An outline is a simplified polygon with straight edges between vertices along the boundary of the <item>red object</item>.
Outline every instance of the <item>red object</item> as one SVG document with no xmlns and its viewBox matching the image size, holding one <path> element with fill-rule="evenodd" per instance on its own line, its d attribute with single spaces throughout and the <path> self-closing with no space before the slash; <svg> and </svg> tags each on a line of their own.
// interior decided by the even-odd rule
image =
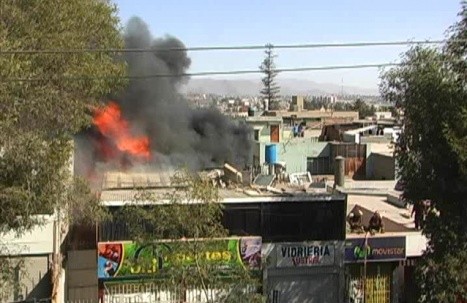
<svg viewBox="0 0 467 303">
<path fill-rule="evenodd" d="M 131 134 L 128 122 L 122 116 L 120 106 L 114 102 L 109 102 L 109 104 L 103 108 L 96 111 L 93 120 L 93 124 L 99 129 L 100 133 L 113 142 L 119 151 L 141 158 L 146 159 L 150 159 L 150 146 L 149 138 L 146 136 L 142 136 L 136 137 Z M 101 149 L 108 157 L 113 153 L 108 150 L 103 151 L 107 145 L 103 148 L 101 145 Z"/>
</svg>

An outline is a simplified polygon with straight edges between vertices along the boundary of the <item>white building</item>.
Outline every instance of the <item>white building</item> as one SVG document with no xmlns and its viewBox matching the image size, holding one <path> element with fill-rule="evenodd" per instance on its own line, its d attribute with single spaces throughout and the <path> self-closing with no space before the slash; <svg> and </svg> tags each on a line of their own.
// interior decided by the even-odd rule
<svg viewBox="0 0 467 303">
<path fill-rule="evenodd" d="M 56 281 L 56 285 L 58 293 L 57 302 L 64 302 L 64 270 L 56 271 L 55 279 L 53 277 L 54 269 L 54 260 L 59 260 L 58 254 L 62 243 L 64 239 L 64 225 L 60 223 L 55 215 L 41 215 L 36 217 L 42 223 L 21 235 L 11 232 L 1 235 L 0 246 L 0 258 L 9 258 L 10 263 L 13 267 L 13 282 L 8 301 L 49 299 L 52 293 L 54 280 Z"/>
</svg>

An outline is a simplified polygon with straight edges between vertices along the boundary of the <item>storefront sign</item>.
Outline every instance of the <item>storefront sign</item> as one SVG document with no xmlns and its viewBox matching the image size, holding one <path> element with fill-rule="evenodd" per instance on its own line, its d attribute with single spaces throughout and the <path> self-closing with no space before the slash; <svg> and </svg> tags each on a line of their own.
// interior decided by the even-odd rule
<svg viewBox="0 0 467 303">
<path fill-rule="evenodd" d="M 98 244 L 98 279 L 143 277 L 142 276 L 156 275 L 165 271 L 163 270 L 176 266 L 193 266 L 196 262 L 213 264 L 227 270 L 236 266 L 240 266 L 250 269 L 259 269 L 261 265 L 261 250 L 262 242 L 261 237 L 244 237 L 202 241 L 170 241 L 160 242 L 143 245 L 131 242 L 110 242 Z"/>
<path fill-rule="evenodd" d="M 335 254 L 335 248 L 333 244 L 331 244 L 320 242 L 302 242 L 300 243 L 294 243 L 278 244 L 276 248 L 277 256 L 277 267 L 302 267 L 317 266 L 330 265 L 334 264 Z"/>
<path fill-rule="evenodd" d="M 405 237 L 380 237 L 378 238 L 369 236 L 368 239 L 367 245 L 365 245 L 365 237 L 346 240 L 345 251 L 345 262 L 351 263 L 354 262 L 363 262 L 365 259 L 369 262 L 394 261 L 404 260 L 406 257 Z"/>
</svg>

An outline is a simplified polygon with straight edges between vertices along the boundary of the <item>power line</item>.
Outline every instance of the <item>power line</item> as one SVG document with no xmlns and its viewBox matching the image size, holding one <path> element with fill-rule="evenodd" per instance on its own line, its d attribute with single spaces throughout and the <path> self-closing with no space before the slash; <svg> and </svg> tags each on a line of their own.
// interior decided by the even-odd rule
<svg viewBox="0 0 467 303">
<path fill-rule="evenodd" d="M 90 53 L 142 53 L 166 51 L 216 51 L 239 50 L 260 50 L 268 48 L 268 45 L 244 45 L 242 46 L 212 46 L 190 47 L 149 48 L 117 49 L 113 48 L 97 49 L 54 49 L 32 50 L 23 50 L 19 49 L 15 50 L 0 50 L 0 55 L 17 55 L 22 54 L 26 55 L 45 54 L 67 54 Z M 446 42 L 449 40 L 415 40 L 411 41 L 394 41 L 372 42 L 333 43 L 292 44 L 272 45 L 272 49 L 294 49 L 327 48 L 356 47 L 394 46 L 407 45 L 405 46 L 416 45 L 426 45 L 441 44 Z M 467 40 L 450 40 L 453 42 L 467 42 Z"/>
<path fill-rule="evenodd" d="M 193 77 L 199 76 L 220 75 L 256 74 L 263 72 L 260 70 L 237 70 L 235 71 L 215 71 L 174 74 L 157 74 L 145 75 L 123 76 L 115 76 L 111 75 L 107 76 L 93 76 L 89 77 L 77 76 L 76 77 L 72 76 L 68 77 L 66 76 L 55 78 L 8 78 L 0 79 L 0 83 L 3 82 L 41 82 L 53 80 L 81 81 L 86 80 L 126 79 L 140 79 L 163 78 L 170 78 Z M 317 71 L 347 69 L 377 68 L 401 65 L 401 63 L 382 63 L 378 64 L 370 64 L 348 65 L 327 66 L 315 67 L 288 68 L 276 69 L 277 72 L 292 72 Z"/>
</svg>

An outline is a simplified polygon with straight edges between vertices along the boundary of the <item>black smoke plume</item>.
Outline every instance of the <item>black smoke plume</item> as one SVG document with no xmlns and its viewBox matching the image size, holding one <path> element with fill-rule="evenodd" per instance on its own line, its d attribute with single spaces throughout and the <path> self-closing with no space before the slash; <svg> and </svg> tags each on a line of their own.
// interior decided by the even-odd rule
<svg viewBox="0 0 467 303">
<path fill-rule="evenodd" d="M 131 52 L 124 55 L 130 77 L 158 75 L 167 75 L 171 77 L 156 77 L 141 79 L 130 78 L 128 86 L 124 93 L 114 99 L 121 107 L 124 118 L 128 120 L 133 132 L 138 135 L 146 135 L 150 138 L 151 150 L 153 157 L 152 162 L 165 161 L 169 160 L 171 165 L 179 166 L 184 165 L 196 169 L 222 164 L 227 161 L 238 166 L 245 166 L 250 161 L 251 143 L 249 138 L 250 130 L 246 123 L 230 119 L 222 114 L 216 109 L 196 109 L 190 106 L 189 102 L 179 93 L 179 87 L 188 81 L 182 74 L 186 73 L 191 63 L 186 51 L 164 51 L 163 48 L 185 48 L 184 44 L 175 37 L 169 36 L 154 39 L 150 33 L 146 24 L 140 18 L 133 18 L 128 22 L 124 35 L 125 47 L 129 49 L 143 49 L 152 48 L 155 52 Z M 85 169 L 94 168 L 97 163 L 106 161 L 102 154 L 102 138 L 96 137 L 95 130 L 91 130 L 80 136 L 77 140 L 77 146 L 88 150 L 78 158 L 78 165 Z"/>
</svg>

